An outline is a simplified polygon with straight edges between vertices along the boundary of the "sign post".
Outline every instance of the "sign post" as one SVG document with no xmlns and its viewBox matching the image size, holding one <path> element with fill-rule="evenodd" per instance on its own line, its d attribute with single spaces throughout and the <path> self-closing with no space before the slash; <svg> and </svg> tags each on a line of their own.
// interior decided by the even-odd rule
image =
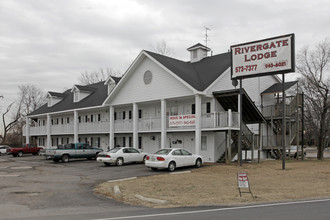
<svg viewBox="0 0 330 220">
<path fill-rule="evenodd" d="M 252 195 L 253 199 L 254 197 L 251 191 L 249 183 L 248 178 L 247 172 L 238 172 L 237 176 L 238 184 L 238 188 L 240 196 L 241 197 L 242 197 L 241 193 L 250 193 Z M 249 190 L 246 192 L 247 191 L 242 191 L 240 190 L 244 188 Z"/>
<path fill-rule="evenodd" d="M 285 169 L 285 116 L 286 118 L 285 111 L 285 73 L 295 72 L 295 34 L 289 34 L 257 41 L 250 42 L 231 46 L 231 57 L 232 61 L 231 66 L 231 79 L 240 79 L 240 90 L 242 90 L 242 79 L 247 78 L 258 77 L 268 75 L 282 74 L 283 78 L 282 80 L 283 86 L 282 94 L 283 98 L 283 102 L 282 141 L 282 169 Z M 239 143 L 239 155 L 241 155 L 242 148 L 241 147 L 241 143 Z M 239 140 L 242 140 L 242 131 L 240 131 L 240 136 Z M 240 114 L 242 115 L 243 106 L 240 106 L 241 110 Z M 240 124 L 242 124 L 242 117 L 240 117 Z M 238 162 L 241 166 L 241 161 Z M 242 158 L 239 158 L 240 161 Z"/>
</svg>

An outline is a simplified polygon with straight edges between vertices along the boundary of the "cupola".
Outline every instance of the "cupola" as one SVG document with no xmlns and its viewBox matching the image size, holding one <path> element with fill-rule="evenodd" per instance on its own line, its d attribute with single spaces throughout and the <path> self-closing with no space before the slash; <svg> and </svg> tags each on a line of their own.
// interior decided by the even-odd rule
<svg viewBox="0 0 330 220">
<path fill-rule="evenodd" d="M 199 43 L 195 45 L 188 48 L 187 50 L 190 51 L 190 61 L 191 63 L 200 61 L 201 60 L 206 57 L 207 57 L 207 52 L 211 50 L 211 49 Z"/>
</svg>

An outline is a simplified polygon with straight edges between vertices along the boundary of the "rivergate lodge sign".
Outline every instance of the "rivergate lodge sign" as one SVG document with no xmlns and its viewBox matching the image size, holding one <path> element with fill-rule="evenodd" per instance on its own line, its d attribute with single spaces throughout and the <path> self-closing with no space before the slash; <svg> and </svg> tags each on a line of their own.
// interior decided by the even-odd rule
<svg viewBox="0 0 330 220">
<path fill-rule="evenodd" d="M 244 78 L 253 77 L 259 75 L 270 75 L 283 73 L 294 72 L 294 34 L 290 34 L 277 37 L 231 46 L 232 60 L 232 78 Z"/>
</svg>

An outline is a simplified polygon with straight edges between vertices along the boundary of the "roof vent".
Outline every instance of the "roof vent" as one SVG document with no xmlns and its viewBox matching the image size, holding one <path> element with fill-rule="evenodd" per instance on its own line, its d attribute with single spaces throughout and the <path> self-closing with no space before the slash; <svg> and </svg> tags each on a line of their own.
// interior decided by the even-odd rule
<svg viewBox="0 0 330 220">
<path fill-rule="evenodd" d="M 190 61 L 191 63 L 200 61 L 201 60 L 206 57 L 207 57 L 207 52 L 211 50 L 211 49 L 199 43 L 195 45 L 188 48 L 187 50 L 190 51 Z"/>
</svg>

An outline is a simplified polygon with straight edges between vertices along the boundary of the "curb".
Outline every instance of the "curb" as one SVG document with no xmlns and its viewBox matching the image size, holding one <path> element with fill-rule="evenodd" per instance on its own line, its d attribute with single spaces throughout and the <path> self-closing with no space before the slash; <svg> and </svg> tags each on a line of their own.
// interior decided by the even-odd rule
<svg viewBox="0 0 330 220">
<path fill-rule="evenodd" d="M 164 200 L 149 198 L 139 195 L 135 195 L 135 197 L 143 201 L 152 203 L 156 204 L 160 204 L 163 205 L 168 204 L 168 201 Z"/>
</svg>

